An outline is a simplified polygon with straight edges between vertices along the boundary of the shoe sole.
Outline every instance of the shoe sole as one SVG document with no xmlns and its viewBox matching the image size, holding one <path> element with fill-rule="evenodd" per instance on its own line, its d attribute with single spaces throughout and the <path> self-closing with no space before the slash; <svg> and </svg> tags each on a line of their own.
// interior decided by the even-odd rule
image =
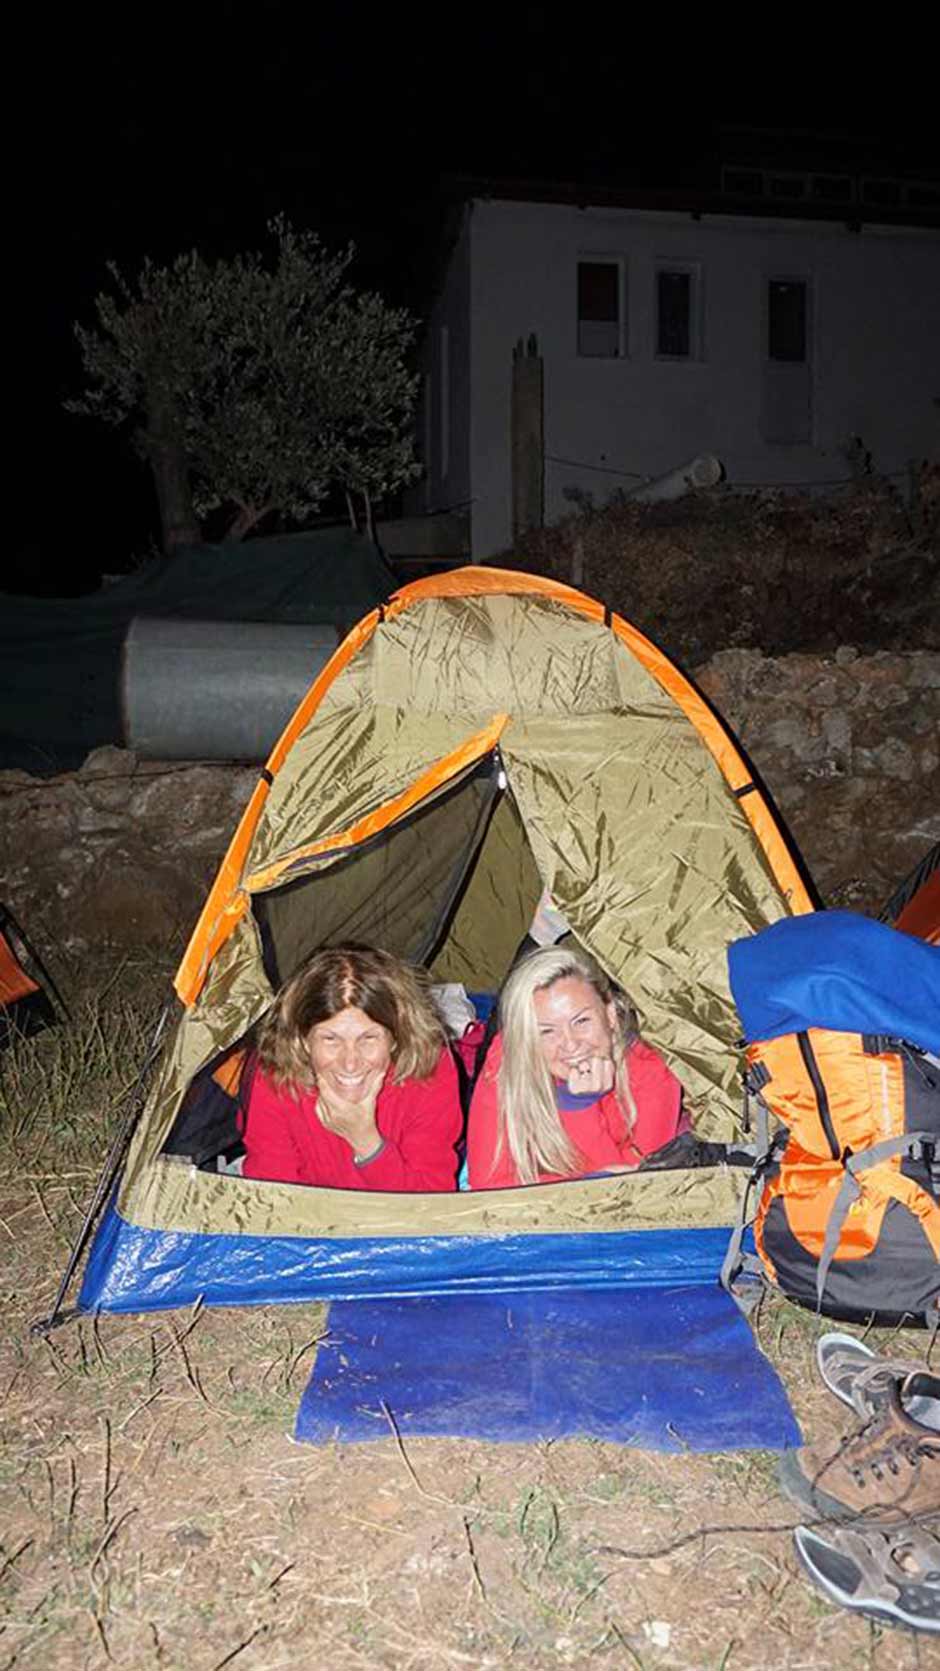
<svg viewBox="0 0 940 1671">
<path fill-rule="evenodd" d="M 814 1584 L 831 1600 L 840 1606 L 869 1618 L 919 1634 L 940 1634 L 940 1584 L 926 1583 L 902 1584 L 892 1577 L 890 1581 L 897 1591 L 898 1602 L 891 1602 L 880 1596 L 869 1596 L 864 1593 L 864 1576 L 851 1558 L 806 1527 L 798 1527 L 795 1533 L 794 1542 L 801 1563 Z M 855 1579 L 854 1588 L 846 1588 Z"/>
<path fill-rule="evenodd" d="M 827 1388 L 844 1403 L 851 1408 L 855 1408 L 851 1393 L 851 1381 L 847 1387 L 845 1379 L 837 1380 L 832 1376 L 831 1361 L 838 1351 L 843 1350 L 858 1360 L 857 1367 L 852 1375 L 851 1380 L 865 1368 L 869 1367 L 876 1357 L 872 1349 L 866 1346 L 855 1337 L 845 1333 L 829 1332 L 818 1339 L 816 1346 L 816 1359 L 818 1371 Z"/>
</svg>

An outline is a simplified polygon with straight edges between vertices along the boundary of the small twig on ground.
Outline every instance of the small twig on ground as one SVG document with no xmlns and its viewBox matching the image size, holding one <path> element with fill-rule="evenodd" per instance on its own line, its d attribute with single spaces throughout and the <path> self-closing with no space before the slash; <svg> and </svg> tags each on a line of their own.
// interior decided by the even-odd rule
<svg viewBox="0 0 940 1671">
<path fill-rule="evenodd" d="M 64 1239 L 63 1235 L 50 1216 L 38 1184 L 35 1179 L 31 1179 L 31 1188 L 46 1223 L 54 1237 Z"/>
<path fill-rule="evenodd" d="M 118 1426 L 117 1431 L 121 1434 L 134 1417 L 150 1406 L 158 1398 L 162 1395 L 162 1389 L 158 1388 L 134 1407 Z"/>
<path fill-rule="evenodd" d="M 76 1465 L 73 1456 L 68 1457 L 69 1491 L 66 1508 L 65 1529 L 66 1545 L 71 1552 L 72 1525 L 74 1516 L 74 1512 L 79 1490 Z"/>
<path fill-rule="evenodd" d="M 413 1484 L 423 1498 L 449 1508 L 458 1509 L 462 1506 L 452 1500 L 437 1494 L 427 1491 L 421 1483 L 406 1451 L 395 1419 L 386 1401 L 382 1398 L 380 1405 L 390 1428 L 400 1455 Z"/>
<path fill-rule="evenodd" d="M 50 1544 L 55 1540 L 55 1504 L 56 1490 L 54 1473 L 48 1460 L 43 1458 L 43 1464 L 46 1474 L 49 1499 L 48 1506 L 50 1533 Z"/>
<path fill-rule="evenodd" d="M 106 1415 L 101 1418 L 104 1431 L 104 1448 L 102 1490 L 102 1524 L 107 1527 L 109 1520 L 109 1503 L 113 1488 L 111 1481 L 111 1428 L 109 1419 Z"/>
<path fill-rule="evenodd" d="M 168 1323 L 167 1328 L 173 1344 L 177 1350 L 182 1362 L 186 1380 L 198 1397 L 212 1413 L 220 1416 L 226 1413 L 211 1402 L 202 1386 L 198 1373 L 191 1363 L 183 1341 L 192 1328 L 192 1322 L 186 1330 L 178 1332 L 172 1323 Z"/>
<path fill-rule="evenodd" d="M 99 1315 L 96 1311 L 92 1318 L 92 1336 L 99 1363 L 106 1372 L 110 1374 L 111 1362 L 101 1339 Z"/>
<path fill-rule="evenodd" d="M 88 1611 L 97 1636 L 103 1651 L 108 1661 L 113 1663 L 113 1658 L 104 1628 L 103 1623 L 99 1616 L 89 1607 Z"/>
<path fill-rule="evenodd" d="M 268 1590 L 273 1590 L 279 1583 L 296 1565 L 296 1561 L 291 1561 L 281 1568 L 278 1572 L 269 1582 L 267 1586 Z"/>
<path fill-rule="evenodd" d="M 26 1539 L 9 1555 L 4 1558 L 0 1570 L 0 1581 L 4 1578 L 8 1571 L 10 1571 L 16 1562 L 25 1551 L 33 1544 L 34 1540 L 32 1537 Z"/>
<path fill-rule="evenodd" d="M 268 1625 L 259 1625 L 241 1642 L 221 1659 L 215 1662 L 210 1671 L 222 1671 L 260 1635 L 267 1631 Z"/>
<path fill-rule="evenodd" d="M 485 1607 L 503 1626 L 511 1626 L 511 1621 L 496 1608 L 490 1599 L 480 1571 L 478 1559 L 472 1537 L 471 1523 L 467 1515 L 462 1515 L 462 1523 L 475 1587 Z"/>
</svg>

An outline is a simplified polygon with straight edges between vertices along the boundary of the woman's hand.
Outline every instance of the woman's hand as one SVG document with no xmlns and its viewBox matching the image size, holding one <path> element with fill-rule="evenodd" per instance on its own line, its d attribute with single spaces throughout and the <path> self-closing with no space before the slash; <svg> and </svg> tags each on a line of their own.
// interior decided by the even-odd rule
<svg viewBox="0 0 940 1671">
<path fill-rule="evenodd" d="M 341 1098 L 333 1088 L 326 1092 L 322 1085 L 318 1087 L 316 1112 L 323 1126 L 341 1137 L 351 1145 L 357 1158 L 363 1159 L 373 1154 L 381 1146 L 382 1138 L 377 1126 L 375 1114 L 378 1095 L 385 1077 L 384 1065 L 364 1081 L 360 1098 L 354 1102 Z"/>
<path fill-rule="evenodd" d="M 614 1064 L 609 1056 L 598 1055 L 586 1057 L 570 1065 L 567 1080 L 568 1089 L 572 1094 L 581 1095 L 593 1094 L 600 1097 L 610 1091 L 614 1083 Z"/>
</svg>

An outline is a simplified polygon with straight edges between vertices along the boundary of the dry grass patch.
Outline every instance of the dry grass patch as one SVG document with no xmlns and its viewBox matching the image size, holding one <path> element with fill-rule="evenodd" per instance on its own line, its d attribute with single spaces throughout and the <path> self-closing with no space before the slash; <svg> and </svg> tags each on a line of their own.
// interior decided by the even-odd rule
<svg viewBox="0 0 940 1671">
<path fill-rule="evenodd" d="M 929 1664 L 926 1644 L 825 1607 L 798 1574 L 788 1529 L 799 1517 L 775 1490 L 773 1457 L 761 1451 L 714 1456 L 654 1454 L 589 1440 L 523 1445 L 385 1438 L 354 1446 L 294 1447 L 289 1436 L 302 1388 L 328 1321 L 323 1306 L 273 1307 L 81 1319 L 41 1341 L 29 1336 L 29 1322 L 48 1309 L 66 1254 L 157 1013 L 156 981 L 143 980 L 132 996 L 120 980 L 77 1006 L 76 1025 L 18 1046 L 2 1065 L 5 1107 L 0 1135 L 0 1231 L 5 1328 L 0 1348 L 0 1671 L 122 1667 L 132 1671 L 269 1671 L 290 1667 L 383 1668 L 616 1666 L 731 1671 L 859 1666 L 878 1671 Z M 816 1381 L 812 1354 L 821 1325 L 807 1313 L 770 1298 L 755 1320 L 760 1343 L 781 1370 L 803 1425 L 815 1437 L 839 1433 L 843 1411 Z M 913 1332 L 891 1343 L 897 1351 L 922 1352 L 924 1337 Z"/>
</svg>

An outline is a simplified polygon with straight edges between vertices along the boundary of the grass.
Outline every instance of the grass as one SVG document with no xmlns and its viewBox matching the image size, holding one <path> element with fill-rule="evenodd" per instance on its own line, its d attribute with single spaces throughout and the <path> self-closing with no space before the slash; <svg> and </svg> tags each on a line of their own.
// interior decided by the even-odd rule
<svg viewBox="0 0 940 1671">
<path fill-rule="evenodd" d="M 0 1212 L 6 1330 L 0 1350 L 0 1671 L 123 1667 L 139 1671 L 276 1671 L 280 1667 L 382 1668 L 615 1666 L 730 1671 L 856 1664 L 884 1671 L 917 1665 L 916 1642 L 829 1609 L 799 1577 L 787 1534 L 769 1529 L 796 1518 L 776 1493 L 773 1455 L 762 1452 L 709 1456 L 649 1454 L 593 1440 L 504 1446 L 465 1441 L 405 1441 L 392 1430 L 363 1446 L 293 1447 L 289 1437 L 297 1402 L 327 1322 L 324 1307 L 257 1308 L 82 1319 L 41 1341 L 29 1337 L 28 1321 L 46 1308 L 165 996 L 160 971 L 122 966 L 74 1001 L 74 1024 L 16 1044 L 0 1066 Z M 814 1381 L 813 1353 L 822 1322 L 772 1297 L 757 1318 L 761 1342 L 785 1378 L 799 1414 L 810 1431 L 837 1431 L 840 1413 Z M 914 1336 L 892 1348 L 917 1352 L 924 1339 Z"/>
</svg>

